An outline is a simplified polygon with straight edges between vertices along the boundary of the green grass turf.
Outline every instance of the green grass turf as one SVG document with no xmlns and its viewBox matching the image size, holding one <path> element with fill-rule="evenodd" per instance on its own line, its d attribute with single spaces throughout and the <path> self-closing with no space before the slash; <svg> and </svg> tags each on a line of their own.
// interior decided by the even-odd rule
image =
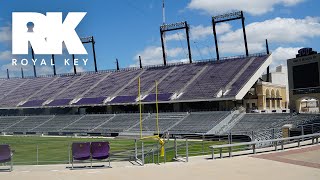
<svg viewBox="0 0 320 180">
<path fill-rule="evenodd" d="M 115 161 L 128 160 L 130 156 L 133 156 L 135 147 L 134 139 L 125 139 L 87 138 L 65 137 L 51 137 L 29 136 L 0 136 L 0 144 L 9 144 L 14 152 L 13 160 L 14 164 L 36 165 L 37 164 L 61 164 L 69 162 L 69 153 L 72 142 L 81 142 L 104 141 L 109 141 L 111 149 L 111 159 Z M 188 140 L 188 146 L 189 156 L 203 155 L 211 153 L 209 146 L 213 145 L 227 143 L 224 141 L 194 141 Z M 157 162 L 157 140 L 143 140 L 144 144 L 145 153 L 149 152 L 149 154 L 146 158 L 146 163 L 152 163 L 152 149 L 155 150 L 154 162 Z M 172 161 L 174 154 L 174 141 L 170 141 L 166 143 L 166 161 L 168 162 Z M 185 141 L 177 141 L 178 150 L 178 154 L 184 156 L 186 155 Z M 141 140 L 138 144 L 139 153 L 141 153 Z M 160 162 L 164 161 L 164 157 L 160 157 Z"/>
</svg>

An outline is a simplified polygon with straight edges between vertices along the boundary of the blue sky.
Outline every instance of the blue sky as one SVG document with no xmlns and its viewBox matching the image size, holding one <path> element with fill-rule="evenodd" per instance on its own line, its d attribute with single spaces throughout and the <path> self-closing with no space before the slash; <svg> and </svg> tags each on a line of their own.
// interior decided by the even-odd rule
<svg viewBox="0 0 320 180">
<path fill-rule="evenodd" d="M 144 65 L 162 64 L 162 57 L 159 28 L 162 22 L 162 0 L 110 0 L 106 1 L 100 0 L 49 0 L 45 1 L 41 0 L 2 0 L 0 6 L 0 77 L 5 77 L 7 67 L 10 71 L 11 76 L 20 76 L 20 67 L 12 67 L 11 62 L 12 57 L 11 50 L 11 12 L 63 12 L 64 16 L 69 12 L 88 12 L 76 30 L 81 37 L 94 35 L 96 42 L 96 49 L 98 69 L 115 69 L 115 58 L 119 59 L 120 67 L 128 67 L 137 65 L 137 57 L 141 54 Z M 186 21 L 190 24 L 192 56 L 194 60 L 206 59 L 216 57 L 215 53 L 211 25 L 211 16 L 242 9 L 245 13 L 249 48 L 249 53 L 265 52 L 264 39 L 269 39 L 270 46 L 274 60 L 273 66 L 286 63 L 286 59 L 293 57 L 300 47 L 311 47 L 320 52 L 320 15 L 319 10 L 320 2 L 316 0 L 239 0 L 191 0 L 166 0 L 166 23 L 172 23 Z M 217 28 L 221 56 L 244 55 L 243 40 L 240 21 L 235 21 L 227 24 L 220 24 Z M 187 48 L 184 31 L 166 33 L 167 55 L 170 62 L 186 61 L 187 56 Z M 58 73 L 70 72 L 72 67 L 62 66 L 63 58 L 71 56 L 66 52 L 56 57 Z M 79 71 L 93 71 L 93 59 L 90 45 L 85 45 L 88 52 L 89 65 L 78 67 Z M 51 66 L 41 67 L 37 65 L 38 74 L 52 74 Z M 33 75 L 32 67 L 23 67 L 26 75 Z M 32 58 L 30 55 L 18 57 Z M 50 58 L 50 56 L 38 58 Z"/>
</svg>

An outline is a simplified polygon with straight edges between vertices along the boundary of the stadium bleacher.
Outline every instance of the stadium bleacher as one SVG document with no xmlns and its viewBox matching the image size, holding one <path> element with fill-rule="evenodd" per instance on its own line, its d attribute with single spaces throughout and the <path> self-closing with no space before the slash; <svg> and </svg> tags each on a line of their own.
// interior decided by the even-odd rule
<svg viewBox="0 0 320 180">
<path fill-rule="evenodd" d="M 171 133 L 187 133 L 205 133 L 212 129 L 214 127 L 226 117 L 231 112 L 227 111 L 217 111 L 215 112 L 193 112 L 191 113 L 184 119 L 179 123 L 171 128 L 169 131 Z"/>
<path fill-rule="evenodd" d="M 96 127 L 102 124 L 106 121 L 114 116 L 115 115 L 101 115 L 97 114 L 99 115 L 86 115 L 81 118 L 75 122 L 68 126 L 62 129 L 62 131 L 71 132 L 89 132 Z"/>
<path fill-rule="evenodd" d="M 39 133 L 46 132 L 58 132 L 69 125 L 78 120 L 83 116 L 77 115 L 64 115 L 62 116 L 54 116 L 53 118 L 46 122 L 40 125 L 33 129 L 31 130 L 35 132 L 41 132 Z"/>
<path fill-rule="evenodd" d="M 50 132 L 73 133 L 119 133 L 123 132 L 136 133 L 140 132 L 140 117 L 139 113 L 128 113 L 126 114 L 98 114 L 76 115 L 52 115 L 30 116 L 0 116 L 0 132 L 15 133 L 46 133 Z M 187 134 L 185 133 L 196 134 L 198 133 L 203 134 L 207 133 L 216 126 L 223 121 L 226 117 L 230 115 L 230 111 L 214 111 L 210 112 L 181 112 L 159 113 L 158 118 L 160 133 L 168 132 L 171 134 Z M 274 128 L 280 128 L 286 124 L 292 124 L 296 126 L 315 123 L 319 123 L 320 119 L 320 116 L 316 114 L 304 114 L 294 115 L 286 113 L 264 114 L 260 114 L 244 114 L 238 122 L 232 125 L 226 133 L 232 132 L 234 135 L 249 134 L 253 131 L 257 132 Z M 142 114 L 142 130 L 145 132 L 157 133 L 156 124 L 156 113 L 144 114 Z"/>
<path fill-rule="evenodd" d="M 53 118 L 55 116 L 49 115 L 51 116 L 28 116 L 28 117 L 23 119 L 17 123 L 11 126 L 4 130 L 4 131 L 9 132 L 31 132 L 28 130 L 30 130 L 47 121 Z"/>
<path fill-rule="evenodd" d="M 164 132 L 171 127 L 185 118 L 185 117 L 189 115 L 186 113 L 159 113 L 158 118 L 159 130 L 160 132 Z M 156 114 L 153 114 L 148 118 L 143 121 L 143 125 L 142 127 L 143 131 L 156 132 L 157 132 L 156 126 L 157 128 L 156 121 Z M 130 131 L 139 131 L 140 129 L 140 124 L 135 125 Z"/>
<path fill-rule="evenodd" d="M 274 123 L 279 123 L 279 125 L 284 123 L 290 115 L 288 114 L 246 114 L 240 119 L 241 120 L 232 127 L 234 128 L 231 128 L 231 132 L 235 133 L 244 132 L 249 132 L 253 130 L 258 130 L 272 128 Z"/>
<path fill-rule="evenodd" d="M 2 85 L 0 89 L 1 98 L 0 107 L 5 108 L 20 107 L 25 108 L 29 107 L 68 106 L 72 105 L 77 106 L 103 104 L 116 104 L 135 103 L 138 95 L 138 77 L 141 77 L 141 92 L 144 98 L 142 101 L 147 102 L 155 102 L 155 81 L 158 81 L 159 100 L 168 102 L 173 101 L 186 101 L 203 100 L 217 98 L 220 91 L 226 89 L 227 84 L 229 89 L 224 95 L 230 97 L 236 96 L 238 92 L 246 83 L 266 60 L 268 59 L 269 55 L 263 54 L 259 54 L 248 57 L 238 57 L 217 61 L 196 62 L 189 64 L 169 64 L 165 66 L 124 69 L 119 71 L 102 71 L 95 73 L 79 73 L 75 75 L 70 74 L 68 75 L 50 76 L 33 78 L 17 78 L 2 80 Z M 236 77 L 241 77 L 237 81 L 230 85 L 230 81 Z M 240 67 L 246 69 L 239 71 Z"/>
</svg>

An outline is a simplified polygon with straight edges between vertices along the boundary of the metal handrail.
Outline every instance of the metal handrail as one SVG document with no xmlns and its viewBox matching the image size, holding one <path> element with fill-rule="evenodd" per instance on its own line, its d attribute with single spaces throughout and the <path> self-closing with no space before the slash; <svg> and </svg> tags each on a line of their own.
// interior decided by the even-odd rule
<svg viewBox="0 0 320 180">
<path fill-rule="evenodd" d="M 279 141 L 281 145 L 281 149 L 284 150 L 284 142 L 287 141 L 294 140 L 298 140 L 298 147 L 300 147 L 300 142 L 307 138 L 312 138 L 312 144 L 314 144 L 314 140 L 316 139 L 316 143 L 318 144 L 319 143 L 320 133 L 314 133 L 316 134 L 312 134 L 297 136 L 293 137 L 281 138 L 266 140 L 260 141 L 256 141 L 241 143 L 230 144 L 218 145 L 209 146 L 209 147 L 212 151 L 212 159 L 215 159 L 214 154 L 214 150 L 216 149 L 220 149 L 220 158 L 222 158 L 222 148 L 229 148 L 229 157 L 232 157 L 232 147 L 242 146 L 247 145 L 252 145 L 253 154 L 256 154 L 256 144 L 259 143 L 273 143 L 274 146 L 276 151 L 278 150 L 277 148 Z"/>
</svg>

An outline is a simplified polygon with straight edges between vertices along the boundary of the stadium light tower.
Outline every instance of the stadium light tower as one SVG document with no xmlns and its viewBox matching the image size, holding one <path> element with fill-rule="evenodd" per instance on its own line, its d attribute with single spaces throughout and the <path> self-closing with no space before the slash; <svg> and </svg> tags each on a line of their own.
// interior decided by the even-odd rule
<svg viewBox="0 0 320 180">
<path fill-rule="evenodd" d="M 36 68 L 34 63 L 33 65 L 34 73 L 34 77 L 37 77 Z M 31 45 L 32 60 L 33 59 L 35 59 L 34 51 Z"/>
<path fill-rule="evenodd" d="M 236 20 L 240 19 L 242 21 L 242 25 L 244 40 L 246 55 L 247 56 L 249 56 L 247 41 L 245 26 L 245 18 L 243 14 L 243 11 L 238 11 L 236 12 L 228 13 L 220 15 L 214 16 L 212 18 L 212 22 L 214 38 L 215 42 L 216 50 L 217 60 L 219 60 L 219 52 L 217 36 L 216 29 L 216 24 L 224 22 Z"/>
<path fill-rule="evenodd" d="M 84 37 L 80 38 L 80 39 L 82 43 L 83 44 L 90 43 L 92 44 L 92 48 L 94 60 L 95 72 L 97 72 L 98 71 L 97 66 L 96 60 L 95 47 L 95 42 L 93 36 L 87 36 L 89 37 Z M 76 74 L 76 68 L 74 64 L 74 74 Z M 73 60 L 73 64 L 74 63 L 75 55 L 74 57 L 74 53 L 72 56 Z"/>
<path fill-rule="evenodd" d="M 169 31 L 173 31 L 178 30 L 185 29 L 186 33 L 186 35 L 188 50 L 189 62 L 192 63 L 192 58 L 190 45 L 189 34 L 189 27 L 187 23 L 187 21 L 183 21 L 185 22 L 181 22 L 170 24 L 165 24 L 160 26 L 160 30 L 161 40 L 162 45 L 163 57 L 164 65 L 166 65 L 167 61 L 166 59 L 165 44 L 164 40 L 165 32 Z"/>
<path fill-rule="evenodd" d="M 270 74 L 270 66 L 268 66 L 267 69 L 267 80 L 265 81 L 270 82 L 270 76 L 269 78 Z M 269 48 L 268 41 L 266 38 L 266 52 L 269 56 L 270 53 Z"/>
<path fill-rule="evenodd" d="M 21 69 L 21 77 L 24 78 L 24 72 L 22 66 Z"/>
<path fill-rule="evenodd" d="M 74 60 L 75 60 L 75 56 L 76 55 L 72 54 L 73 64 L 74 74 L 77 74 L 77 72 Z"/>
<path fill-rule="evenodd" d="M 55 76 L 56 74 L 56 70 L 55 63 L 54 54 L 52 54 L 52 58 L 53 70 Z"/>
<path fill-rule="evenodd" d="M 98 71 L 97 66 L 96 59 L 95 48 L 95 44 L 94 37 L 92 36 L 88 36 L 90 37 L 86 37 L 80 38 L 82 43 L 84 44 L 89 43 L 93 44 L 92 45 L 93 56 L 94 60 L 95 72 L 96 72 Z"/>
</svg>

